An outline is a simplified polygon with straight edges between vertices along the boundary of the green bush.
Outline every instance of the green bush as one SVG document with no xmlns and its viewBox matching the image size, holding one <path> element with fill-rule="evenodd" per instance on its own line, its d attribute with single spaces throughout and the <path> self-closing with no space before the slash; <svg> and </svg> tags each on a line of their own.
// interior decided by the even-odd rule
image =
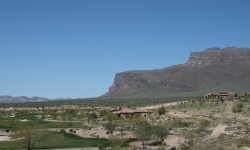
<svg viewBox="0 0 250 150">
<path fill-rule="evenodd" d="M 67 132 L 63 129 L 62 128 L 60 132 L 62 133 L 66 133 Z"/>
<path fill-rule="evenodd" d="M 176 147 L 171 147 L 171 150 L 176 150 Z"/>
<path fill-rule="evenodd" d="M 242 112 L 244 105 L 241 103 L 237 103 L 233 105 L 235 106 L 232 107 L 232 112 L 235 113 Z"/>
<path fill-rule="evenodd" d="M 73 129 L 69 129 L 69 132 L 73 132 Z"/>
<path fill-rule="evenodd" d="M 166 112 L 166 111 L 165 107 L 160 107 L 158 110 L 158 114 L 160 115 L 164 115 Z"/>
</svg>

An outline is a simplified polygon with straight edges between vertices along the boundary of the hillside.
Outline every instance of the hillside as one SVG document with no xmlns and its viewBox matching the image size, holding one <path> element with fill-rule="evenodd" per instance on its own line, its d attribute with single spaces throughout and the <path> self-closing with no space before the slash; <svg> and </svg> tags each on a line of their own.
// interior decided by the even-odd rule
<svg viewBox="0 0 250 150">
<path fill-rule="evenodd" d="M 114 82 L 107 93 L 101 97 L 154 97 L 177 96 L 200 96 L 208 92 L 214 92 L 224 90 L 238 91 L 241 92 L 250 91 L 250 87 L 248 85 L 250 82 L 250 49 L 248 48 L 227 47 L 223 49 L 217 48 L 210 48 L 200 52 L 191 52 L 189 59 L 186 63 L 156 70 L 140 71 L 129 71 L 118 73 L 115 76 Z"/>
</svg>

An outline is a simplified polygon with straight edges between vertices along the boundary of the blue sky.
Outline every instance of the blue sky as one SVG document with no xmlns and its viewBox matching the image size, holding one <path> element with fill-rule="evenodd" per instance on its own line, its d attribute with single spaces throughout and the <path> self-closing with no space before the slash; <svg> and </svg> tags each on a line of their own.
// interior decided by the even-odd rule
<svg viewBox="0 0 250 150">
<path fill-rule="evenodd" d="M 183 63 L 187 61 L 191 51 L 201 51 L 207 48 L 214 47 L 218 47 L 223 48 L 228 46 L 245 47 L 250 47 L 250 14 L 249 12 L 250 0 L 203 0 L 118 0 L 52 0 L 48 1 L 44 0 L 0 0 L 0 95 L 23 96 L 37 96 L 51 98 L 67 97 L 78 98 L 97 97 L 107 92 L 109 87 L 113 84 L 114 78 L 116 73 L 130 70 L 143 70 L 158 69 L 177 64 Z"/>
</svg>

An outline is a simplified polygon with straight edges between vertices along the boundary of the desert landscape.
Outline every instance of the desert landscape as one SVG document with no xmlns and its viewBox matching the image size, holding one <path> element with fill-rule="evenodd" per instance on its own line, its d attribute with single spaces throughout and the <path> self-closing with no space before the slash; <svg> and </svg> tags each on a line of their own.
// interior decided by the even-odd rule
<svg viewBox="0 0 250 150">
<path fill-rule="evenodd" d="M 0 0 L 0 150 L 175 150 L 250 150 L 250 19 L 249 12 L 250 0 L 196 0 L 190 1 L 182 0 L 11 0 Z"/>
<path fill-rule="evenodd" d="M 182 101 L 157 104 L 148 106 L 128 108 L 126 107 L 112 107 L 101 106 L 101 101 L 99 107 L 60 106 L 61 110 L 53 107 L 42 110 L 38 108 L 16 108 L 12 107 L 11 109 L 2 108 L 1 115 L 0 130 L 0 148 L 11 148 L 13 143 L 17 149 L 21 145 L 26 149 L 28 145 L 22 143 L 23 134 L 27 134 L 31 132 L 38 134 L 39 130 L 43 131 L 43 136 L 52 136 L 54 140 L 49 142 L 44 139 L 40 141 L 36 141 L 38 147 L 42 148 L 46 145 L 51 145 L 50 149 L 60 149 L 64 142 L 71 142 L 72 145 L 65 149 L 77 150 L 88 149 L 170 149 L 168 150 L 178 149 L 182 150 L 190 148 L 195 150 L 204 149 L 223 149 L 227 150 L 232 149 L 247 149 L 250 138 L 249 118 L 250 112 L 250 97 L 245 92 L 245 96 L 234 98 L 213 99 L 199 98 Z M 87 139 L 92 139 L 93 145 L 76 144 L 79 139 L 82 144 Z M 31 126 L 28 122 L 33 122 Z M 30 131 L 25 132 L 26 128 Z M 18 126 L 22 126 L 21 130 Z"/>
</svg>

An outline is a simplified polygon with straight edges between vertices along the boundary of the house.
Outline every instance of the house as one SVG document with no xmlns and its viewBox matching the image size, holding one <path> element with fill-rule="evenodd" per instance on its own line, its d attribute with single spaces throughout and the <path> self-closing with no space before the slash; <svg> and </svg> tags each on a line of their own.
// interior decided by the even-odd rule
<svg viewBox="0 0 250 150">
<path fill-rule="evenodd" d="M 227 91 L 221 91 L 223 92 L 215 93 L 208 93 L 204 95 L 204 98 L 207 99 L 222 99 L 233 98 L 242 97 L 245 95 L 242 93 Z"/>
<path fill-rule="evenodd" d="M 120 108 L 117 108 L 109 110 L 107 110 L 111 113 L 118 115 L 118 117 L 126 117 L 130 115 L 131 115 L 133 116 L 138 114 L 139 115 L 142 117 L 147 117 L 151 112 L 152 114 L 152 111 L 140 109 L 136 110 L 131 109 L 123 107 L 118 107 Z"/>
</svg>

